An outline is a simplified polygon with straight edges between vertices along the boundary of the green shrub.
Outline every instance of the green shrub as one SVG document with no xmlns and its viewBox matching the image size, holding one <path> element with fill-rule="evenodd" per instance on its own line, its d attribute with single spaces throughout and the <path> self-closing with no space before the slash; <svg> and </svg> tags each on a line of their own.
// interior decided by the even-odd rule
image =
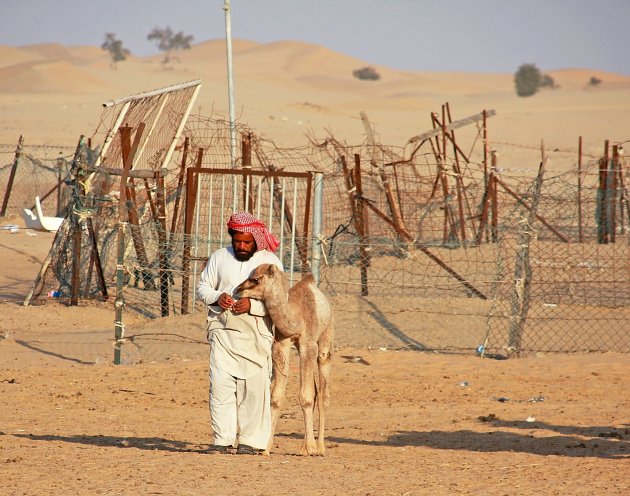
<svg viewBox="0 0 630 496">
<path fill-rule="evenodd" d="M 536 66 L 535 64 L 522 64 L 515 74 L 514 79 L 517 95 L 523 97 L 530 96 L 536 93 L 541 85 L 542 77 L 540 70 Z"/>
<path fill-rule="evenodd" d="M 380 76 L 373 67 L 365 67 L 364 68 L 358 69 L 353 71 L 353 76 L 358 79 L 363 80 L 379 80 Z"/>
<path fill-rule="evenodd" d="M 558 87 L 555 83 L 554 79 L 550 76 L 546 74 L 543 74 L 541 78 L 540 87 L 545 87 L 551 88 L 553 89 Z"/>
</svg>

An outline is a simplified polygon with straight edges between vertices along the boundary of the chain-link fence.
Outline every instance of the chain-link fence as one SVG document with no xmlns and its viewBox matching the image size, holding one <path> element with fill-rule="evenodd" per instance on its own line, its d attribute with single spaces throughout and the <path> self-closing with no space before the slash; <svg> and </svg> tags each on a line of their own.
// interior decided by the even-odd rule
<svg viewBox="0 0 630 496">
<path fill-rule="evenodd" d="M 70 163 L 74 154 L 74 149 L 64 146 L 33 145 L 26 142 L 24 137 L 20 137 L 16 145 L 0 144 L 0 196 L 2 203 L 0 209 L 0 216 L 25 215 L 24 208 L 35 212 L 35 197 L 39 195 L 44 211 L 52 216 L 63 216 L 69 200 L 68 189 L 65 182 L 69 180 Z"/>
<path fill-rule="evenodd" d="M 598 161 L 596 181 L 588 169 L 580 179 L 568 173 L 545 179 L 540 192 L 537 216 L 522 208 L 513 210 L 503 228 L 497 260 L 497 289 L 489 315 L 485 351 L 509 356 L 540 352 L 630 351 L 630 237 L 627 190 L 623 186 L 627 170 L 613 163 Z M 535 195 L 531 191 L 521 196 L 533 204 Z"/>
<path fill-rule="evenodd" d="M 338 311 L 351 313 L 363 333 L 340 335 L 344 345 L 470 352 L 485 344 L 485 353 L 503 356 L 535 352 L 630 351 L 630 335 L 627 322 L 630 305 L 628 170 L 619 147 L 599 159 L 590 160 L 562 173 L 546 174 L 529 228 L 533 229 L 528 251 L 531 273 L 527 302 L 520 301 L 523 275 L 516 272 L 522 248 L 522 223 L 533 211 L 532 176 L 499 169 L 488 146 L 484 148 L 478 124 L 467 147 L 444 126 L 438 126 L 428 139 L 412 140 L 404 147 L 383 146 L 372 141 L 348 147 L 331 136 L 296 149 L 281 149 L 243 125 L 237 127 L 239 149 L 236 165 L 258 171 L 319 172 L 324 174 L 321 286 L 332 298 Z M 184 233 L 185 170 L 192 167 L 221 168 L 232 166 L 229 125 L 223 120 L 191 116 L 183 133 L 189 144 L 177 146 L 162 187 L 157 176 L 135 179 L 135 221 L 120 225 L 115 188 L 97 189 L 88 197 L 80 197 L 75 225 L 69 217 L 59 231 L 40 285 L 32 296 L 32 302 L 46 302 L 51 291 L 62 302 L 71 303 L 72 295 L 114 301 L 118 286 L 124 293 L 126 312 L 137 312 L 155 319 L 167 315 L 193 319 L 195 324 L 186 326 L 194 335 L 164 330 L 160 319 L 138 331 L 126 329 L 127 352 L 134 350 L 145 360 L 206 353 L 202 316 L 182 317 L 182 298 L 194 303 L 194 283 L 203 264 L 185 264 L 185 246 L 207 242 L 216 247 L 221 240 L 193 238 Z M 123 232 L 124 279 L 118 282 L 120 228 Z M 515 341 L 514 311 L 526 309 Z M 96 180 L 111 185 L 115 180 L 100 172 Z M 85 149 L 76 160 L 89 163 L 92 155 Z M 74 176 L 64 182 L 63 188 L 73 187 Z M 205 312 L 197 303 L 189 312 Z M 311 238 L 302 241 L 310 248 Z M 296 200 L 302 206 L 307 198 Z"/>
</svg>

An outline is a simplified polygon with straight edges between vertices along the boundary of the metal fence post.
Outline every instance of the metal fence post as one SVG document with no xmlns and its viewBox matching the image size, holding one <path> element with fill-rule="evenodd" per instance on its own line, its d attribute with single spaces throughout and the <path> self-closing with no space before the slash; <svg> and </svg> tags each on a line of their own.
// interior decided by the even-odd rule
<svg viewBox="0 0 630 496">
<path fill-rule="evenodd" d="M 312 245 L 311 262 L 312 272 L 317 284 L 319 284 L 321 279 L 320 274 L 321 244 L 321 231 L 323 207 L 323 173 L 319 172 L 314 172 L 314 189 L 313 210 L 312 233 Z"/>
<path fill-rule="evenodd" d="M 123 310 L 125 305 L 123 292 L 124 286 L 125 234 L 124 232 L 126 224 L 125 222 L 119 221 L 117 229 L 117 259 L 116 282 L 115 314 L 114 328 L 115 332 L 114 351 L 114 364 L 118 365 L 122 364 L 122 348 L 124 337 Z"/>
</svg>

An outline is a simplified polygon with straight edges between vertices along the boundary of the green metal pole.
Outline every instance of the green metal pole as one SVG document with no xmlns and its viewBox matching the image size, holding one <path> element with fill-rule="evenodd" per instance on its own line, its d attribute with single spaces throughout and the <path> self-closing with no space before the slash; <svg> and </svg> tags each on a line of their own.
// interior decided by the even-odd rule
<svg viewBox="0 0 630 496">
<path fill-rule="evenodd" d="M 124 283 L 124 250 L 125 244 L 124 235 L 125 223 L 120 221 L 118 227 L 117 260 L 116 283 L 115 316 L 115 336 L 114 359 L 114 365 L 121 365 L 122 346 L 124 335 L 123 315 L 124 301 L 123 291 Z"/>
<path fill-rule="evenodd" d="M 123 171 L 120 182 L 119 213 L 117 248 L 116 293 L 115 306 L 115 335 L 114 358 L 114 364 L 117 365 L 121 364 L 121 358 L 124 333 L 123 317 L 124 299 L 123 292 L 124 282 L 125 234 L 125 226 L 127 225 L 128 213 L 126 209 L 128 175 L 133 159 L 131 152 L 131 128 L 127 126 L 119 127 L 123 165 Z"/>
</svg>

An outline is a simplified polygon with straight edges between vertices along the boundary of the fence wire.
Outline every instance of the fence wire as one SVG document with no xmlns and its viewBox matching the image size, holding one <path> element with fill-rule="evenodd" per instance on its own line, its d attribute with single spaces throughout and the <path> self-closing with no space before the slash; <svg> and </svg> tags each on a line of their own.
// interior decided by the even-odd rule
<svg viewBox="0 0 630 496">
<path fill-rule="evenodd" d="M 563 241 L 538 219 L 533 225 L 533 236 L 527 248 L 529 276 L 526 305 L 528 309 L 516 340 L 511 332 L 515 324 L 515 308 L 523 294 L 523 278 L 516 277 L 516 265 L 523 262 L 522 232 L 525 210 L 515 206 L 502 226 L 502 233 L 496 260 L 496 289 L 488 318 L 485 352 L 501 356 L 522 355 L 544 352 L 601 352 L 606 351 L 629 352 L 630 347 L 630 238 L 626 224 L 618 223 L 614 238 L 602 242 L 601 231 L 610 231 L 612 225 L 602 226 L 599 211 L 602 207 L 601 192 L 594 187 L 590 189 L 590 200 L 581 207 L 591 214 L 585 218 L 581 243 L 574 216 L 572 223 L 570 212 L 576 209 L 576 188 L 568 186 L 565 174 L 544 180 L 539 213 L 553 222 L 567 238 Z M 533 201 L 531 188 L 522 198 Z M 621 201 L 617 206 L 621 211 L 626 205 Z M 620 212 L 620 221 L 625 215 Z"/>
<path fill-rule="evenodd" d="M 532 204 L 532 177 L 513 170 L 503 170 L 484 161 L 478 132 L 462 153 L 448 153 L 438 139 L 401 147 L 365 143 L 351 147 L 330 136 L 320 140 L 310 137 L 308 146 L 282 150 L 246 126 L 238 125 L 238 138 L 250 142 L 251 156 L 240 153 L 237 165 L 263 171 L 320 172 L 324 174 L 321 287 L 330 295 L 339 312 L 351 313 L 361 333 L 346 329 L 337 333 L 343 345 L 471 352 L 483 343 L 486 355 L 507 356 L 511 354 L 509 334 L 515 290 L 514 270 L 519 250 L 519 223 Z M 540 352 L 630 351 L 630 213 L 628 209 L 628 169 L 621 156 L 610 155 L 561 173 L 548 174 L 543 181 L 529 254 L 532 274 L 527 314 L 521 334 L 518 355 Z M 137 225 L 124 224 L 124 283 L 125 311 L 138 313 L 156 320 L 140 333 L 127 328 L 125 352 L 137 354 L 128 360 L 159 360 L 171 357 L 195 357 L 206 353 L 203 313 L 192 292 L 204 258 L 186 268 L 183 256 L 185 244 L 219 246 L 221 239 L 188 238 L 183 232 L 183 192 L 180 171 L 190 167 L 231 168 L 229 125 L 225 121 L 192 115 L 183 134 L 190 141 L 187 149 L 177 146 L 165 183 L 166 229 L 157 221 L 152 206 L 158 187 L 151 181 L 136 181 Z M 78 277 L 81 299 L 104 299 L 104 286 L 109 304 L 115 299 L 119 216 L 115 188 L 96 190 L 89 197 L 75 196 L 74 213 L 78 215 L 78 232 L 68 216 L 60 229 L 51 251 L 50 265 L 33 297 L 33 304 L 54 300 L 69 304 Z M 26 145 L 8 206 L 13 214 L 31 203 L 35 193 L 42 195 L 59 184 L 65 198 L 72 198 L 73 177 L 68 177 L 72 154 L 69 150 L 40 153 Z M 14 156 L 5 146 L 0 167 L 0 183 L 5 190 Z M 192 320 L 185 326 L 163 324 L 165 276 L 168 316 Z M 184 279 L 188 278 L 188 310 L 182 308 Z M 94 183 L 117 184 L 103 173 L 97 175 Z M 90 148 L 82 152 L 80 160 L 90 162 Z M 100 257 L 103 278 L 100 284 L 96 254 Z M 137 241 L 142 240 L 145 256 L 139 256 Z M 302 240 L 310 247 L 312 239 Z"/>
<path fill-rule="evenodd" d="M 66 183 L 70 178 L 70 165 L 75 149 L 63 146 L 36 146 L 21 142 L 17 145 L 0 145 L 0 193 L 4 210 L 3 215 L 22 215 L 25 208 L 35 211 L 35 196 L 40 196 L 43 210 L 47 215 L 62 216 L 66 213 L 66 207 L 70 199 Z"/>
</svg>

